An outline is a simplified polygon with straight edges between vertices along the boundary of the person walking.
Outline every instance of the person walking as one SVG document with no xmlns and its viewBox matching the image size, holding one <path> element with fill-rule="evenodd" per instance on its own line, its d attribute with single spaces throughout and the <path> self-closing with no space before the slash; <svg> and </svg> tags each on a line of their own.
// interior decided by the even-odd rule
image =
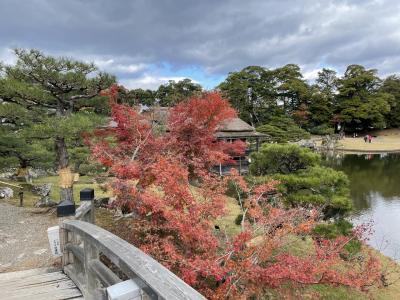
<svg viewBox="0 0 400 300">
<path fill-rule="evenodd" d="M 364 138 L 365 143 L 367 143 L 368 137 L 368 135 L 365 135 Z"/>
<path fill-rule="evenodd" d="M 368 135 L 368 140 L 370 144 L 372 141 L 372 135 Z"/>
</svg>

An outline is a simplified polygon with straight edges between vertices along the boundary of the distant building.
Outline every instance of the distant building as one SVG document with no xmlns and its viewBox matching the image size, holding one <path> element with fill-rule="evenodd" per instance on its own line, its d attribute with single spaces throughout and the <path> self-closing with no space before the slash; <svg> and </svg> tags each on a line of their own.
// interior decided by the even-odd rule
<svg viewBox="0 0 400 300">
<path fill-rule="evenodd" d="M 233 157 L 234 162 L 230 164 L 221 164 L 213 168 L 213 171 L 221 175 L 227 175 L 232 168 L 236 168 L 240 174 L 244 174 L 248 173 L 249 161 L 249 154 L 254 151 L 258 151 L 261 142 L 267 139 L 268 135 L 257 132 L 254 127 L 239 118 L 233 118 L 223 121 L 218 127 L 215 136 L 218 140 L 222 140 L 228 142 L 233 142 L 236 140 L 241 140 L 247 144 L 247 148 L 243 156 Z M 152 107 L 146 110 L 142 110 L 141 113 L 146 119 L 150 121 L 152 125 L 158 125 L 168 131 L 166 127 L 169 113 L 169 107 L 161 107 Z M 116 121 L 110 121 L 108 126 L 112 127 L 116 127 Z"/>
<path fill-rule="evenodd" d="M 214 167 L 214 171 L 222 175 L 230 174 L 229 173 L 232 168 L 237 168 L 240 174 L 244 174 L 248 173 L 249 161 L 249 154 L 254 151 L 258 151 L 259 149 L 260 143 L 268 138 L 268 135 L 257 132 L 254 127 L 239 118 L 234 118 L 223 121 L 219 126 L 215 135 L 218 140 L 222 140 L 228 142 L 233 142 L 236 140 L 241 140 L 247 144 L 247 148 L 244 156 L 233 157 L 235 164 L 227 164 L 221 165 Z"/>
</svg>

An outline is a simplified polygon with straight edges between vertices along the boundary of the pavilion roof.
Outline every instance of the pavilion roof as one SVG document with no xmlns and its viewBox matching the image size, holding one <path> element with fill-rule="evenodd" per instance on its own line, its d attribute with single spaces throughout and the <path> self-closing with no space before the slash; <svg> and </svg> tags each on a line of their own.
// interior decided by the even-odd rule
<svg viewBox="0 0 400 300">
<path fill-rule="evenodd" d="M 237 118 L 233 118 L 225 120 L 218 126 L 217 131 L 215 135 L 218 138 L 241 138 L 254 137 L 265 138 L 269 136 L 258 132 L 257 132 L 255 128 L 247 123 L 241 119 L 236 117 Z M 160 125 L 166 125 L 169 115 L 169 107 L 163 107 L 157 106 L 141 112 L 144 117 L 151 122 L 155 122 Z M 116 127 L 117 124 L 114 120 L 110 120 L 109 127 Z"/>
</svg>

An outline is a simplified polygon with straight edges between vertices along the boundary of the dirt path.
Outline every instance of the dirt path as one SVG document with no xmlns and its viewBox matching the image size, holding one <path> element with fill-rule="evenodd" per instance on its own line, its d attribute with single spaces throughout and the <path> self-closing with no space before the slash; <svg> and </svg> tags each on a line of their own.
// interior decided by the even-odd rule
<svg viewBox="0 0 400 300">
<path fill-rule="evenodd" d="M 58 224 L 58 220 L 53 214 L 45 213 L 33 213 L 38 210 L 17 207 L 7 204 L 0 200 L 0 273 L 6 272 L 23 270 L 42 267 L 52 266 L 58 263 L 59 259 L 55 259 L 52 257 L 47 236 L 47 228 Z"/>
</svg>

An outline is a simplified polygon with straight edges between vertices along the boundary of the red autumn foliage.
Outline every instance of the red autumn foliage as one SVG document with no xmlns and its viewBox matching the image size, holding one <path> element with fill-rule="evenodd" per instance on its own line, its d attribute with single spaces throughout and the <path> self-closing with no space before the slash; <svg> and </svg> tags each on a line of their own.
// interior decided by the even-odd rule
<svg viewBox="0 0 400 300">
<path fill-rule="evenodd" d="M 266 288 L 280 289 L 286 283 L 301 286 L 321 283 L 335 285 L 344 285 L 362 290 L 366 289 L 380 280 L 381 266 L 378 258 L 371 253 L 365 252 L 362 261 L 359 256 L 343 260 L 342 255 L 345 251 L 345 246 L 353 239 L 361 240 L 363 235 L 368 232 L 369 227 L 361 225 L 354 229 L 353 233 L 348 236 L 341 236 L 332 240 L 316 239 L 306 252 L 296 255 L 285 249 L 296 240 L 296 236 L 304 236 L 310 233 L 321 214 L 316 210 L 307 210 L 299 208 L 289 209 L 283 208 L 273 200 L 278 196 L 275 192 L 276 181 L 271 181 L 264 184 L 250 186 L 234 171 L 230 179 L 241 194 L 239 200 L 243 214 L 246 216 L 243 232 L 236 237 L 230 250 L 229 255 L 225 257 L 226 263 L 229 267 L 229 280 L 217 289 L 220 298 L 227 297 L 235 298 L 255 296 L 262 296 Z"/>
<path fill-rule="evenodd" d="M 216 140 L 214 134 L 219 124 L 224 120 L 236 116 L 235 112 L 226 100 L 222 99 L 218 93 L 205 93 L 202 97 L 189 99 L 171 109 L 165 134 L 161 135 L 154 134 L 152 125 L 131 107 L 116 104 L 116 89 L 109 89 L 109 93 L 112 110 L 112 117 L 117 126 L 98 130 L 88 140 L 94 158 L 106 166 L 115 177 L 112 187 L 117 198 L 115 205 L 132 216 L 132 229 L 131 242 L 152 256 L 206 296 L 212 299 L 243 298 L 262 295 L 266 289 L 279 288 L 285 283 L 306 284 L 322 283 L 341 284 L 362 288 L 377 279 L 379 272 L 379 265 L 375 259 L 364 260 L 364 264 L 349 271 L 335 270 L 336 266 L 342 262 L 340 255 L 348 237 L 330 241 L 320 240 L 314 243 L 315 250 L 306 255 L 296 256 L 285 250 L 285 246 L 294 238 L 309 233 L 318 217 L 317 212 L 300 209 L 284 209 L 271 200 L 279 197 L 275 189 L 277 182 L 272 181 L 261 185 L 250 186 L 241 176 L 233 172 L 229 178 L 222 179 L 210 171 L 212 166 L 229 161 L 232 154 L 241 154 L 245 145 L 241 142 L 229 144 Z M 214 225 L 217 218 L 225 214 L 226 192 L 228 181 L 247 196 L 239 201 L 244 215 L 241 234 L 231 237 L 215 230 Z"/>
</svg>

